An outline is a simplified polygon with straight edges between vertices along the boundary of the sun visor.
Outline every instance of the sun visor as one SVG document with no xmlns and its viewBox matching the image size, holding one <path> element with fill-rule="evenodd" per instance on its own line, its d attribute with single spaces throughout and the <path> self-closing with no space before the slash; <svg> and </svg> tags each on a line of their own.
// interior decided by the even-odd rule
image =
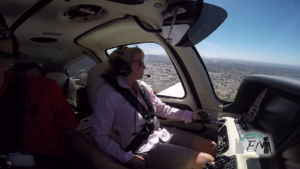
<svg viewBox="0 0 300 169">
<path fill-rule="evenodd" d="M 213 32 L 224 22 L 227 17 L 227 13 L 224 9 L 214 5 L 203 3 L 203 0 L 196 1 L 188 1 L 173 3 L 169 4 L 168 8 L 164 13 L 164 18 L 162 30 L 163 30 L 163 35 L 167 42 L 174 46 L 188 47 L 193 46 L 200 42 L 210 35 Z"/>
</svg>

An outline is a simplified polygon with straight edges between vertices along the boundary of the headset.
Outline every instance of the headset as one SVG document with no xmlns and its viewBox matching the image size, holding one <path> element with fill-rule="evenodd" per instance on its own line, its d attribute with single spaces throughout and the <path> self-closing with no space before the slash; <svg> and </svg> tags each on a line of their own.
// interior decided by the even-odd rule
<svg viewBox="0 0 300 169">
<path fill-rule="evenodd" d="M 114 65 L 116 70 L 118 74 L 123 76 L 126 77 L 132 72 L 131 64 L 118 56 L 115 61 Z M 120 46 L 119 48 L 118 46 L 117 53 L 119 55 L 124 56 L 124 50 L 128 47 L 126 46 Z M 145 67 L 146 69 L 144 62 L 142 61 L 140 65 L 141 67 Z M 147 75 L 143 75 L 148 77 L 150 77 L 150 74 L 145 74 Z"/>
<path fill-rule="evenodd" d="M 132 72 L 131 64 L 126 61 L 118 56 L 115 61 L 114 65 L 116 70 L 118 74 L 123 76 L 126 77 Z M 117 53 L 119 55 L 124 56 L 124 50 L 128 47 L 126 46 L 120 46 L 119 48 L 118 46 Z"/>
<path fill-rule="evenodd" d="M 126 61 L 118 57 L 115 61 L 115 67 L 118 74 L 123 76 L 126 77 L 132 72 L 132 69 L 130 64 Z"/>
</svg>

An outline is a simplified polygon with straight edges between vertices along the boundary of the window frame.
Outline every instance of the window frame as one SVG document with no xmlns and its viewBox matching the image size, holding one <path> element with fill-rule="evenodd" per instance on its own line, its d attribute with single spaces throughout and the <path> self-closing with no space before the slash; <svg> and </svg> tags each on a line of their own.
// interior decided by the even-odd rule
<svg viewBox="0 0 300 169">
<path fill-rule="evenodd" d="M 97 64 L 98 63 L 94 61 L 91 57 L 86 55 L 86 56 L 79 59 L 75 61 L 70 63 L 69 65 L 68 63 L 68 67 L 67 65 L 65 69 L 65 74 L 69 77 L 70 77 L 67 71 L 68 68 L 75 63 L 81 60 L 82 59 L 86 58 L 87 57 L 88 57 L 95 62 L 96 66 Z M 86 85 L 84 84 L 77 83 L 75 80 L 75 84 L 83 86 L 87 86 L 87 83 Z"/>
<path fill-rule="evenodd" d="M 184 93 L 184 96 L 182 97 L 176 97 L 163 95 L 159 95 L 157 94 L 156 96 L 161 98 L 172 99 L 177 99 L 184 100 L 187 96 L 187 91 L 184 84 L 182 79 L 179 73 L 178 72 L 177 68 L 174 64 L 174 63 L 171 58 L 162 45 L 156 42 L 150 41 L 147 41 L 143 42 L 138 42 L 134 43 L 124 44 L 123 45 L 133 45 L 149 43 L 154 43 L 160 46 L 164 49 L 172 64 L 174 68 L 175 69 L 178 76 L 182 85 Z M 109 57 L 109 55 L 107 51 L 111 49 L 116 48 L 120 46 L 122 45 L 120 45 L 117 46 L 105 49 L 105 53 L 107 56 L 108 59 Z"/>
<path fill-rule="evenodd" d="M 233 102 L 226 101 L 219 98 L 216 93 L 212 82 L 210 76 L 208 72 L 205 64 L 200 54 L 195 46 L 192 46 L 192 50 L 193 49 L 197 56 L 197 57 L 201 63 L 201 64 L 203 67 L 205 71 L 207 76 L 208 76 L 209 82 L 213 92 L 214 97 L 220 102 L 224 104 L 223 105 L 231 104 Z"/>
</svg>

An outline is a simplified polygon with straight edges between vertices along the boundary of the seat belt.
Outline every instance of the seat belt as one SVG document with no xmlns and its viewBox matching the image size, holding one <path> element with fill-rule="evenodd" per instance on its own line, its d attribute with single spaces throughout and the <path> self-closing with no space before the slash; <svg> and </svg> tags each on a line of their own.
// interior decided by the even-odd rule
<svg viewBox="0 0 300 169">
<path fill-rule="evenodd" d="M 139 89 L 142 96 L 149 110 L 149 112 L 145 107 L 138 99 L 130 90 L 126 88 L 120 87 L 116 79 L 112 77 L 108 74 L 103 74 L 102 77 L 113 87 L 131 104 L 142 116 L 145 120 L 150 120 L 154 118 L 154 108 L 149 95 L 148 94 L 145 90 L 144 86 L 141 85 Z"/>
<path fill-rule="evenodd" d="M 151 123 L 154 118 L 154 108 L 149 95 L 145 90 L 144 86 L 142 84 L 139 88 L 140 93 L 147 106 L 149 110 L 148 111 L 145 107 L 138 99 L 130 90 L 126 88 L 120 87 L 116 79 L 112 77 L 108 74 L 103 74 L 102 77 L 114 88 L 135 108 L 142 116 L 147 122 L 146 124 L 138 134 L 133 139 L 125 150 L 126 152 L 130 151 L 134 152 L 143 142 L 145 140 L 148 138 L 151 132 L 154 128 L 153 123 Z"/>
<path fill-rule="evenodd" d="M 68 91 L 69 87 L 70 78 L 68 76 L 64 84 L 63 88 L 63 92 L 66 98 L 67 98 Z"/>
<path fill-rule="evenodd" d="M 21 77 L 16 74 L 13 74 L 8 85 L 5 90 L 1 98 L 0 107 L 0 148 L 5 152 L 15 152 L 20 151 L 23 140 L 23 117 L 25 105 L 25 101 L 28 91 L 28 87 L 25 79 Z"/>
</svg>

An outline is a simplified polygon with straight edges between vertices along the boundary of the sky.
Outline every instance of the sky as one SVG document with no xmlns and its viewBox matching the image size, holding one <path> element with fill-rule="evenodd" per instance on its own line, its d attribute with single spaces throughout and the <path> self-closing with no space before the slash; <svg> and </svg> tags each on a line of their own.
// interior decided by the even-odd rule
<svg viewBox="0 0 300 169">
<path fill-rule="evenodd" d="M 219 28 L 204 40 L 196 45 L 195 46 L 202 57 L 211 58 L 222 58 L 274 63 L 300 66 L 300 0 L 205 0 L 204 2 L 218 6 L 226 10 L 228 14 L 227 18 Z M 138 45 L 147 54 L 151 54 L 166 55 L 165 50 L 159 45 L 152 43 Z"/>
<path fill-rule="evenodd" d="M 202 57 L 208 57 L 225 58 L 254 61 L 283 64 L 300 65 L 300 0 L 217 0 L 206 0 L 205 2 L 221 7 L 227 11 L 228 17 L 220 27 L 208 37 L 195 46 Z"/>
</svg>

